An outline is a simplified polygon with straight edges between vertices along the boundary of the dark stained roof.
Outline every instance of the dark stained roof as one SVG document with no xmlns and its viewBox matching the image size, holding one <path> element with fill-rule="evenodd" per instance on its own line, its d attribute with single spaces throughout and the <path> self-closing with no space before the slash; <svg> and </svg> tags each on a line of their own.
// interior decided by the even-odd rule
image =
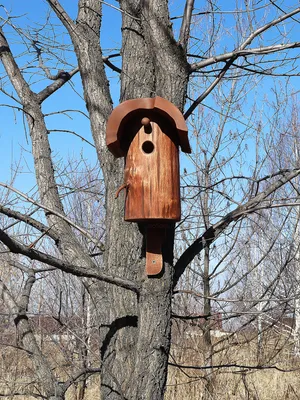
<svg viewBox="0 0 300 400">
<path fill-rule="evenodd" d="M 191 150 L 187 134 L 188 130 L 183 115 L 176 106 L 164 98 L 158 97 L 152 98 L 145 98 L 129 100 L 125 101 L 115 108 L 108 119 L 106 133 L 106 143 L 109 149 L 115 157 L 120 157 L 124 156 L 126 151 L 122 148 L 121 143 L 122 136 L 125 134 L 124 126 L 130 119 L 144 112 L 144 117 L 153 116 L 153 114 L 159 115 L 170 121 L 174 126 L 177 132 L 179 144 L 183 152 L 191 153 Z"/>
</svg>

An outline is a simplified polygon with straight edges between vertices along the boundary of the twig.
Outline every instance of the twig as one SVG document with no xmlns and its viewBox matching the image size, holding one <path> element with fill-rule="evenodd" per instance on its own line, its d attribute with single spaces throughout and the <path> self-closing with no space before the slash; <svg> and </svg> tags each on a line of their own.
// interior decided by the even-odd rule
<svg viewBox="0 0 300 400">
<path fill-rule="evenodd" d="M 243 365 L 235 363 L 229 364 L 220 364 L 204 366 L 199 366 L 185 365 L 174 363 L 169 362 L 168 365 L 179 368 L 187 369 L 202 370 L 212 369 L 229 368 L 239 368 L 244 369 L 240 372 L 245 372 L 244 370 L 259 370 L 274 369 L 281 372 L 290 372 L 299 371 L 300 367 L 292 369 L 285 369 L 275 366 L 269 366 L 257 365 L 253 366 L 249 365 Z"/>
<path fill-rule="evenodd" d="M 37 206 L 58 217 L 62 219 L 89 239 L 98 247 L 102 249 L 104 252 L 104 244 L 100 243 L 95 239 L 93 237 L 90 233 L 81 227 L 76 224 L 68 218 L 62 214 L 48 207 L 43 205 L 35 200 L 31 198 L 22 192 L 16 189 L 9 185 L 2 182 L 0 182 L 0 186 L 7 188 L 7 189 L 12 191 L 24 198 L 28 201 Z"/>
<path fill-rule="evenodd" d="M 88 140 L 86 139 L 82 136 L 78 134 L 74 131 L 72 131 L 64 129 L 63 130 L 59 129 L 51 129 L 53 130 L 48 130 L 48 132 L 54 132 L 52 133 L 58 132 L 62 132 L 71 134 L 78 137 L 79 138 L 83 141 L 90 145 L 91 146 L 95 148 L 95 145 Z"/>
<path fill-rule="evenodd" d="M 42 252 L 34 249 L 30 249 L 26 246 L 18 242 L 5 233 L 4 231 L 0 229 L 0 240 L 4 245 L 8 247 L 11 252 L 17 254 L 21 254 L 28 257 L 32 260 L 36 260 L 43 263 L 47 264 L 59 269 L 64 272 L 69 273 L 81 277 L 92 278 L 112 284 L 134 292 L 139 294 L 139 287 L 135 282 L 122 278 L 108 275 L 103 273 L 97 269 L 87 268 L 77 265 L 66 262 L 48 254 Z"/>
<path fill-rule="evenodd" d="M 237 207 L 237 208 L 226 215 L 218 222 L 213 225 L 208 229 L 185 250 L 178 260 L 175 266 L 174 282 L 174 286 L 176 285 L 180 277 L 189 263 L 207 246 L 211 245 L 224 231 L 231 223 L 238 220 L 248 214 L 255 212 L 265 199 L 286 183 L 296 177 L 300 174 L 300 168 L 287 173 L 283 173 L 282 177 L 273 183 L 264 191 L 255 196 L 246 203 Z"/>
<path fill-rule="evenodd" d="M 245 50 L 246 47 L 251 44 L 254 39 L 259 35 L 267 30 L 272 27 L 275 26 L 285 20 L 300 12 L 300 6 L 294 10 L 272 21 L 257 29 L 239 46 L 237 50 L 232 52 L 232 56 L 228 59 L 225 65 L 214 81 L 210 85 L 193 103 L 188 109 L 184 115 L 185 119 L 189 117 L 197 107 L 211 92 L 218 84 L 235 61 L 239 56 L 238 52 Z M 297 47 L 299 47 L 299 41 L 294 43 L 298 43 Z M 289 47 L 289 44 L 285 45 Z"/>
</svg>

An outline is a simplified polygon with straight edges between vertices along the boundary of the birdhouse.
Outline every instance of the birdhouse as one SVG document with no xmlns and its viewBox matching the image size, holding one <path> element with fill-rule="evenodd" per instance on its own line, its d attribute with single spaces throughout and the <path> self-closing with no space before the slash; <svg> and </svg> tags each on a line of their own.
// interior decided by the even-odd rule
<svg viewBox="0 0 300 400">
<path fill-rule="evenodd" d="M 146 274 L 151 275 L 156 275 L 161 272 L 163 263 L 162 256 L 162 247 L 165 229 L 172 223 L 179 221 L 181 217 L 180 196 L 179 145 L 184 152 L 191 153 L 187 132 L 187 127 L 183 116 L 176 106 L 161 97 L 129 100 L 124 102 L 114 109 L 107 123 L 106 140 L 108 148 L 115 157 L 125 157 L 124 184 L 117 190 L 116 198 L 122 189 L 126 189 L 125 206 L 125 221 L 143 223 L 146 228 Z"/>
</svg>

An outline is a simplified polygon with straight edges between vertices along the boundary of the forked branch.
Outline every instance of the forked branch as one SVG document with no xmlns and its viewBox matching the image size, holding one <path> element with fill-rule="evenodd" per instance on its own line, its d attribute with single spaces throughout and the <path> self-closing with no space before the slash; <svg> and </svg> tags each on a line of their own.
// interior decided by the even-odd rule
<svg viewBox="0 0 300 400">
<path fill-rule="evenodd" d="M 180 31 L 179 42 L 185 51 L 186 53 L 188 45 L 188 41 L 190 36 L 191 23 L 192 15 L 194 7 L 194 0 L 186 0 L 185 9 Z"/>
<path fill-rule="evenodd" d="M 257 29 L 253 32 L 249 36 L 237 49 L 230 53 L 226 53 L 222 55 L 211 58 L 202 62 L 191 65 L 191 71 L 199 70 L 205 66 L 213 64 L 220 61 L 226 61 L 225 65 L 216 78 L 204 92 L 196 99 L 188 109 L 184 115 L 186 119 L 190 116 L 197 107 L 212 91 L 219 83 L 223 78 L 232 65 L 233 65 L 237 58 L 241 56 L 248 45 L 250 45 L 255 38 L 264 32 L 300 12 L 300 6 L 289 13 L 287 13 L 272 21 Z M 252 54 L 266 54 L 277 51 L 285 50 L 291 48 L 299 47 L 299 42 L 293 42 L 295 43 L 264 47 L 260 49 L 252 49 L 257 52 Z M 205 65 L 205 62 L 212 63 Z M 276 49 L 272 52 L 271 48 Z"/>
<path fill-rule="evenodd" d="M 132 281 L 118 277 L 114 277 L 103 273 L 95 269 L 85 267 L 69 263 L 50 255 L 26 246 L 18 242 L 5 233 L 1 228 L 0 230 L 0 241 L 13 253 L 17 254 L 21 254 L 29 258 L 46 264 L 54 267 L 64 272 L 80 277 L 92 278 L 115 285 L 134 292 L 138 294 L 139 290 L 137 284 Z"/>
<path fill-rule="evenodd" d="M 300 174 L 300 169 L 298 169 L 285 173 L 275 182 L 269 185 L 267 189 L 251 199 L 246 203 L 237 207 L 236 209 L 230 212 L 219 221 L 210 227 L 184 251 L 178 260 L 175 266 L 174 281 L 174 288 L 179 279 L 184 272 L 186 268 L 201 251 L 206 247 L 211 245 L 225 230 L 231 223 L 240 219 L 254 212 L 261 207 L 263 201 L 270 195 L 282 186 Z"/>
<path fill-rule="evenodd" d="M 99 248 L 103 251 L 104 251 L 104 244 L 101 243 L 97 240 L 87 231 L 75 223 L 63 214 L 31 198 L 24 193 L 14 188 L 13 187 L 2 182 L 0 182 L 0 186 L 4 187 L 10 190 L 19 195 L 31 203 L 35 205 L 44 210 L 48 215 L 52 214 L 60 218 L 85 236 L 90 240 Z M 21 218 L 20 214 L 18 218 Z"/>
</svg>

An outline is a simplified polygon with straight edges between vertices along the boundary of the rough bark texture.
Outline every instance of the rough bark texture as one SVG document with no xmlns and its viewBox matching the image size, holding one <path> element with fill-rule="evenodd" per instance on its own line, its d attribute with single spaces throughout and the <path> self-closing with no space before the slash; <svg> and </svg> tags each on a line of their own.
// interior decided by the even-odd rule
<svg viewBox="0 0 300 400">
<path fill-rule="evenodd" d="M 56 1 L 48 1 L 69 31 L 78 60 L 85 98 L 91 121 L 91 126 L 106 185 L 106 246 L 104 268 L 112 274 L 133 280 L 139 280 L 142 286 L 139 298 L 134 294 L 115 287 L 101 287 L 102 308 L 98 309 L 100 334 L 102 341 L 101 351 L 102 359 L 102 393 L 104 399 L 144 399 L 161 399 L 165 388 L 167 364 L 170 342 L 170 314 L 172 279 L 172 255 L 174 228 L 169 229 L 164 251 L 165 259 L 165 267 L 161 278 L 148 279 L 144 274 L 145 252 L 143 228 L 134 223 L 123 222 L 124 210 L 124 197 L 114 198 L 116 190 L 123 182 L 124 166 L 123 160 L 115 160 L 107 151 L 105 144 L 105 124 L 111 110 L 111 103 L 99 43 L 99 37 L 101 6 L 97 0 L 79 1 L 79 11 L 76 23 L 67 18 Z M 187 64 L 180 49 L 173 38 L 169 21 L 167 2 L 162 0 L 153 2 L 131 1 L 121 1 L 121 7 L 124 11 L 122 30 L 123 34 L 121 88 L 120 100 L 160 95 L 166 98 L 182 109 L 188 80 Z M 97 285 L 91 290 L 97 303 L 95 289 Z"/>
<path fill-rule="evenodd" d="M 74 46 L 95 145 L 105 181 L 106 197 L 106 229 L 105 250 L 102 270 L 113 278 L 122 277 L 132 284 L 121 285 L 119 280 L 104 280 L 107 284 L 97 282 L 86 277 L 96 277 L 98 268 L 78 240 L 70 224 L 57 214 L 65 214 L 55 179 L 47 128 L 42 110 L 42 102 L 76 72 L 58 74 L 56 82 L 36 94 L 30 89 L 11 53 L 8 43 L 0 29 L 0 57 L 22 105 L 29 127 L 40 201 L 48 210 L 46 214 L 50 237 L 54 239 L 64 261 L 69 263 L 67 271 L 76 275 L 72 263 L 86 273 L 84 283 L 90 295 L 100 334 L 101 372 L 102 398 L 106 400 L 163 400 L 167 374 L 167 367 L 170 344 L 171 301 L 173 288 L 187 266 L 199 252 L 206 248 L 206 284 L 204 295 L 209 297 L 209 246 L 232 222 L 251 212 L 274 191 L 299 174 L 299 170 L 287 171 L 281 174 L 281 178 L 246 203 L 237 207 L 213 225 L 207 220 L 206 230 L 180 257 L 174 275 L 173 258 L 174 226 L 169 226 L 162 249 L 164 264 L 162 275 L 150 278 L 145 275 L 145 225 L 124 222 L 124 192 L 115 200 L 115 192 L 124 182 L 124 159 L 115 159 L 106 148 L 105 135 L 106 122 L 112 110 L 112 103 L 100 45 L 101 13 L 102 2 L 98 0 L 78 0 L 78 16 L 75 21 L 70 18 L 57 0 L 46 0 L 67 29 Z M 190 69 L 186 59 L 187 44 L 194 0 L 187 1 L 178 45 L 174 38 L 170 21 L 167 0 L 119 0 L 122 13 L 122 63 L 120 101 L 160 96 L 170 101 L 183 111 Z M 63 399 L 67 385 L 61 386 L 47 362 L 43 357 L 30 329 L 26 315 L 27 305 L 21 301 L 20 306 L 12 304 L 19 312 L 15 322 L 24 348 L 30 352 L 44 393 L 50 399 Z M 0 240 L 13 252 L 25 255 L 32 259 L 47 262 L 47 258 L 41 259 L 37 252 L 9 238 L 2 230 Z M 222 57 L 226 64 L 218 77 L 190 108 L 186 115 L 190 114 L 205 96 L 218 84 L 240 53 L 234 52 Z M 244 50 L 252 40 L 273 24 L 269 24 L 252 33 L 237 51 Z M 27 301 L 34 278 L 30 276 L 24 291 Z M 205 339 L 209 351 L 212 344 L 208 328 Z M 207 300 L 204 311 L 207 315 L 211 312 L 211 301 Z M 294 11 L 275 21 L 273 25 L 300 11 Z M 202 63 L 196 63 L 193 68 L 200 69 Z"/>
<path fill-rule="evenodd" d="M 108 200 L 110 204 L 107 220 L 108 231 L 106 245 L 110 245 L 106 264 L 129 279 L 139 278 L 142 286 L 137 303 L 131 293 L 122 293 L 115 287 L 110 294 L 110 327 L 121 319 L 137 323 L 137 327 L 127 327 L 119 330 L 118 334 L 113 337 L 108 351 L 103 354 L 104 373 L 103 378 L 103 398 L 110 399 L 142 399 L 162 399 L 165 388 L 167 365 L 170 343 L 170 321 L 172 288 L 173 236 L 173 228 L 169 229 L 164 250 L 164 270 L 161 277 L 149 279 L 144 275 L 145 256 L 144 239 L 135 223 L 123 223 L 123 196 L 116 201 L 112 197 L 117 187 L 110 188 L 111 180 L 107 185 Z M 182 110 L 187 84 L 187 65 L 178 46 L 172 36 L 170 28 L 166 1 L 143 2 L 139 1 L 120 1 L 121 8 L 140 20 L 133 19 L 125 13 L 123 17 L 123 35 L 121 89 L 121 101 L 135 98 L 159 95 L 169 100 Z M 118 163 L 114 172 L 118 184 L 123 183 L 123 165 Z M 114 380 L 115 376 L 119 381 L 119 389 Z M 115 241 L 116 236 L 125 240 Z"/>
<path fill-rule="evenodd" d="M 174 227 L 169 228 L 167 239 L 163 250 L 165 262 L 164 272 L 160 278 L 149 279 L 144 275 L 145 253 L 143 227 L 136 224 L 124 222 L 124 197 L 114 198 L 117 188 L 123 183 L 124 165 L 123 160 L 115 160 L 107 151 L 105 144 L 105 123 L 111 111 L 111 102 L 99 44 L 101 5 L 97 0 L 79 1 L 79 9 L 76 25 L 67 17 L 57 1 L 49 2 L 70 33 L 77 57 L 93 134 L 106 185 L 106 234 L 104 267 L 111 274 L 138 281 L 141 285 L 141 292 L 138 300 L 135 294 L 123 290 L 117 287 L 100 287 L 101 293 L 96 293 L 99 285 L 94 285 L 90 292 L 98 305 L 101 297 L 102 305 L 98 310 L 100 335 L 102 339 L 101 353 L 102 357 L 102 393 L 104 399 L 158 399 L 162 398 L 165 386 L 168 356 L 170 343 L 170 313 L 172 286 L 172 259 Z M 166 98 L 182 109 L 187 85 L 188 69 L 182 51 L 173 38 L 168 15 L 167 1 L 150 2 L 134 1 L 121 1 L 120 6 L 124 10 L 122 30 L 123 34 L 121 88 L 120 100 L 160 95 Z"/>
<path fill-rule="evenodd" d="M 101 65 L 101 54 L 99 50 L 97 54 L 83 51 L 89 46 L 81 44 L 85 38 L 82 31 L 79 42 L 72 36 L 78 58 L 88 108 L 91 118 L 91 125 L 95 136 L 95 140 L 106 183 L 106 226 L 107 232 L 106 241 L 105 266 L 111 273 L 134 280 L 139 279 L 142 285 L 141 294 L 137 302 L 135 295 L 116 287 L 110 288 L 106 298 L 105 316 L 101 311 L 101 322 L 100 329 L 103 342 L 101 349 L 103 370 L 102 379 L 102 392 L 105 399 L 137 398 L 158 399 L 162 398 L 165 385 L 168 355 L 170 342 L 170 313 L 172 278 L 172 255 L 173 233 L 171 228 L 167 241 L 164 273 L 161 278 L 149 279 L 143 275 L 145 261 L 144 238 L 137 224 L 123 222 L 124 198 L 122 194 L 117 201 L 114 197 L 116 190 L 123 182 L 124 167 L 123 160 L 116 161 L 108 154 L 104 144 L 104 124 L 99 124 L 99 119 L 106 120 L 109 109 L 100 112 L 95 105 L 107 104 L 107 93 L 103 96 L 104 77 L 101 82 L 91 82 L 103 75 L 103 71 L 96 71 L 91 75 L 91 69 Z M 150 6 L 148 2 L 134 1 L 121 1 L 121 8 L 128 13 L 123 13 L 123 40 L 122 55 L 123 59 L 121 81 L 121 101 L 136 98 L 160 95 L 173 102 L 182 109 L 188 79 L 187 65 L 183 58 L 177 56 L 182 53 L 171 34 L 166 1 L 155 2 Z M 90 2 L 89 7 L 98 7 L 96 2 Z M 89 34 L 85 28 L 84 35 Z M 129 14 L 137 19 L 131 18 Z"/>
<path fill-rule="evenodd" d="M 43 389 L 45 394 L 49 399 L 56 400 L 63 400 L 64 396 L 62 389 L 56 379 L 52 369 L 47 359 L 40 349 L 33 332 L 28 318 L 26 314 L 32 288 L 35 281 L 35 277 L 34 274 L 30 274 L 25 283 L 20 299 L 18 303 L 16 301 L 11 295 L 5 284 L 0 279 L 0 294 L 5 303 L 15 315 L 14 321 L 17 332 L 17 345 L 23 346 L 30 355 L 33 364 L 36 371 L 37 385 Z"/>
</svg>

